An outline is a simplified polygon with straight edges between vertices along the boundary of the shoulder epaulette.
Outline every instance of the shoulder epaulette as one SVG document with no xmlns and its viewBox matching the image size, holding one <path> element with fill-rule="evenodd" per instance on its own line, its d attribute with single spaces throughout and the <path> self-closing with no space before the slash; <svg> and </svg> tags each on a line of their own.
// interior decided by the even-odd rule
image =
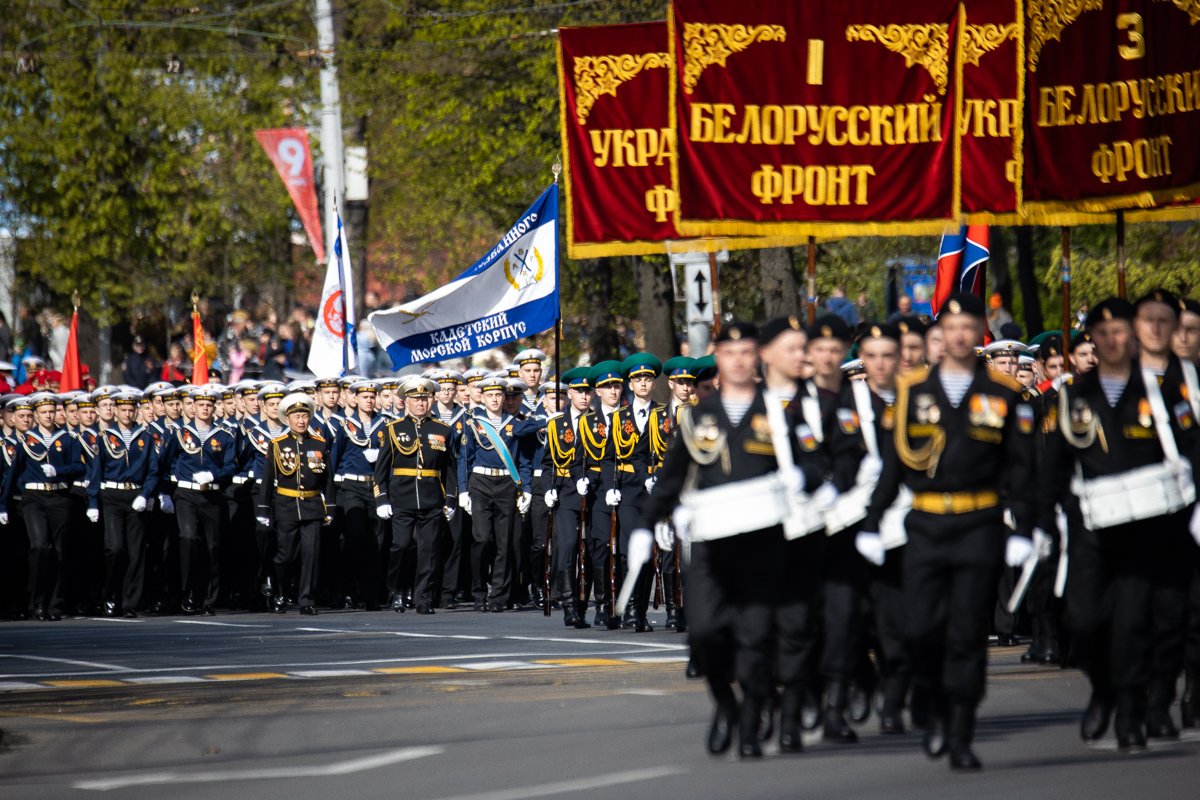
<svg viewBox="0 0 1200 800">
<path fill-rule="evenodd" d="M 931 369 L 928 365 L 917 367 L 902 373 L 897 376 L 897 388 L 904 387 L 910 387 L 925 380 L 929 376 Z"/>
<path fill-rule="evenodd" d="M 1025 389 L 1015 378 L 988 366 L 987 372 L 990 379 L 996 382 L 1019 393 Z"/>
<path fill-rule="evenodd" d="M 285 432 L 277 436 L 271 438 L 271 442 L 277 442 L 281 441 L 286 438 L 290 435 L 290 431 L 285 431 Z"/>
<path fill-rule="evenodd" d="M 324 437 L 317 432 L 310 429 L 308 432 L 311 437 L 319 441 L 324 442 L 326 441 Z"/>
</svg>

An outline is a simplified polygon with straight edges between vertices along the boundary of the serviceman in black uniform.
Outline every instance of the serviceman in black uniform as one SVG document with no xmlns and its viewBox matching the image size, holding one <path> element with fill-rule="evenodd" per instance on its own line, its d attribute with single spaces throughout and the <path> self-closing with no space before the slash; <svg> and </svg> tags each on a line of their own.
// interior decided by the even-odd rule
<svg viewBox="0 0 1200 800">
<path fill-rule="evenodd" d="M 374 468 L 374 491 L 377 515 L 382 520 L 390 520 L 392 539 L 388 572 L 388 588 L 398 600 L 400 596 L 400 575 L 405 554 L 415 545 L 416 554 L 415 601 L 417 614 L 434 614 L 433 601 L 434 576 L 438 568 L 438 538 L 448 500 L 444 489 L 456 472 L 453 428 L 430 414 L 434 393 L 439 389 L 436 382 L 421 377 L 407 381 L 403 388 L 406 415 L 386 425 L 379 455 Z M 393 601 L 393 609 L 403 612 L 404 606 Z"/>
<path fill-rule="evenodd" d="M 898 383 L 894 423 L 895 452 L 887 457 L 861 532 L 878 535 L 883 514 L 893 504 L 902 482 L 914 491 L 913 510 L 908 514 L 904 577 L 905 609 L 914 679 L 932 700 L 922 746 L 935 759 L 949 749 L 951 769 L 978 769 L 982 766 L 972 750 L 976 708 L 984 695 L 987 657 L 987 623 L 1001 566 L 1023 564 L 1034 552 L 1031 533 L 1034 410 L 1021 400 L 1017 382 L 984 367 L 974 352 L 983 339 L 985 324 L 983 303 L 973 295 L 955 293 L 944 303 L 939 319 L 947 349 L 939 366 L 903 374 Z M 1006 504 L 1015 518 L 1016 530 L 1010 534 L 1001 516 Z"/>
<path fill-rule="evenodd" d="M 257 518 L 260 525 L 277 530 L 277 547 L 274 562 L 277 586 L 285 587 L 288 572 L 299 559 L 299 582 L 297 601 L 303 615 L 317 615 L 313 594 L 318 580 L 319 564 L 320 528 L 332 521 L 333 507 L 326 504 L 325 497 L 331 493 L 332 470 L 329 465 L 329 443 L 309 429 L 308 425 L 314 409 L 314 401 L 307 394 L 295 393 L 283 398 L 279 404 L 279 413 L 287 422 L 289 431 L 271 440 L 266 456 L 257 499 Z M 275 613 L 286 613 L 286 600 L 282 591 L 274 598 Z"/>
<path fill-rule="evenodd" d="M 695 404 L 695 360 L 686 356 L 678 356 L 664 362 L 663 369 L 668 378 L 668 387 L 671 397 L 665 412 L 656 415 L 658 434 L 651 440 L 654 453 L 654 473 L 661 469 L 666 453 L 678 430 L 679 420 L 685 409 Z M 682 548 L 676 545 L 670 550 L 659 549 L 666 607 L 665 628 L 683 633 L 687 627 L 685 607 L 680 601 L 685 601 Z M 671 525 L 664 521 L 660 525 Z"/>
<path fill-rule="evenodd" d="M 619 572 L 619 560 L 614 563 L 611 544 L 614 519 L 619 528 L 617 509 L 622 498 L 616 483 L 616 462 L 609 436 L 612 415 L 620 407 L 624 384 L 620 361 L 606 360 L 595 365 L 589 370 L 588 379 L 594 394 L 592 406 L 582 420 L 579 432 L 583 453 L 590 512 L 588 546 L 592 575 L 592 587 L 596 605 L 593 626 L 605 625 L 609 630 L 618 629 L 622 621 L 614 606 L 616 599 L 610 591 L 610 562 Z M 616 587 L 621 584 L 617 574 Z"/>
<path fill-rule="evenodd" d="M 587 573 L 588 569 L 586 544 L 580 541 L 581 532 L 585 536 L 590 510 L 585 507 L 588 497 L 583 449 L 580 445 L 580 427 L 593 399 L 587 367 L 577 367 L 563 373 L 562 380 L 567 388 L 568 405 L 562 413 L 549 417 L 546 429 L 546 447 L 542 468 L 550 476 L 549 487 L 544 496 L 545 505 L 555 514 L 553 541 L 551 546 L 552 572 L 552 591 L 562 604 L 565 626 L 580 629 L 592 627 L 586 620 Z M 580 581 L 580 571 L 585 577 Z"/>
<path fill-rule="evenodd" d="M 648 559 L 650 530 L 658 521 L 670 518 L 681 500 L 690 516 L 691 555 L 688 570 L 689 644 L 717 704 L 706 747 L 715 755 L 726 751 L 731 745 L 735 726 L 739 732 L 739 752 L 742 757 L 762 757 L 759 730 L 762 707 L 773 687 L 772 661 L 775 651 L 773 615 L 784 575 L 784 522 L 792 512 L 792 497 L 798 496 L 806 481 L 819 485 L 824 476 L 794 467 L 799 446 L 780 406 L 769 406 L 758 384 L 757 329 L 751 324 L 734 320 L 723 327 L 717 338 L 716 355 L 721 390 L 682 414 L 681 427 L 643 507 L 641 523 L 630 539 L 631 563 L 643 552 Z M 740 707 L 731 684 L 736 679 L 743 692 Z M 791 450 L 791 458 L 776 448 L 776 441 Z M 672 546 L 664 537 L 658 546 Z"/>
</svg>

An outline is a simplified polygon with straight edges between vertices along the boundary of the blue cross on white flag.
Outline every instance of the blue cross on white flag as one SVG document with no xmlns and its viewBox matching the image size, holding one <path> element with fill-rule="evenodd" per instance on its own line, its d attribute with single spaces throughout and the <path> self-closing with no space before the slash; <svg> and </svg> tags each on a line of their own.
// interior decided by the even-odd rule
<svg viewBox="0 0 1200 800">
<path fill-rule="evenodd" d="M 446 285 L 414 301 L 369 315 L 368 319 L 375 328 L 379 342 L 387 350 L 395 370 L 413 363 L 437 361 L 466 356 L 553 328 L 558 318 L 557 185 L 551 185 L 486 256 Z"/>
<path fill-rule="evenodd" d="M 340 213 L 337 218 L 337 236 L 330 251 L 327 270 L 310 351 L 307 362 L 308 370 L 318 377 L 340 376 L 353 372 L 357 365 L 357 347 L 353 272 Z"/>
</svg>

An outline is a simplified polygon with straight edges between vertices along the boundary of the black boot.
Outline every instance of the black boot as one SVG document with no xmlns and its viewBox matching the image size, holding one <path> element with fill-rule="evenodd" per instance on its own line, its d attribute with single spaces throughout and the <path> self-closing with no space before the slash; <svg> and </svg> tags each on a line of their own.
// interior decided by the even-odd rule
<svg viewBox="0 0 1200 800">
<path fill-rule="evenodd" d="M 635 613 L 632 602 L 626 606 L 626 607 L 621 617 L 620 627 L 626 629 L 633 628 L 635 624 Z"/>
<path fill-rule="evenodd" d="M 1095 742 L 1103 738 L 1108 729 L 1113 711 L 1113 700 L 1107 692 L 1094 688 L 1082 718 L 1080 729 L 1081 738 L 1088 743 Z"/>
<path fill-rule="evenodd" d="M 903 676 L 890 676 L 885 679 L 883 704 L 880 714 L 880 734 L 895 735 L 905 734 L 903 711 L 907 690 L 907 678 Z"/>
<path fill-rule="evenodd" d="M 591 627 L 583 615 L 581 615 L 573 602 L 568 602 L 563 605 L 564 615 L 564 622 L 567 627 L 571 627 L 577 629 L 587 629 Z"/>
<path fill-rule="evenodd" d="M 778 709 L 780 698 L 779 693 L 772 687 L 767 697 L 763 699 L 760 705 L 760 716 L 757 737 L 759 742 L 769 741 L 773 737 L 775 729 L 775 713 Z"/>
<path fill-rule="evenodd" d="M 792 686 L 784 689 L 780 705 L 779 744 L 781 753 L 799 753 L 803 751 L 800 716 L 803 703 L 804 692 L 802 687 Z"/>
<path fill-rule="evenodd" d="M 823 718 L 820 693 L 809 687 L 805 691 L 801 711 L 801 720 L 802 730 L 811 731 L 820 726 Z"/>
<path fill-rule="evenodd" d="M 958 701 L 950 705 L 947 735 L 947 744 L 951 769 L 957 771 L 973 771 L 981 769 L 982 765 L 971 749 L 975 723 L 975 703 Z"/>
<path fill-rule="evenodd" d="M 1148 693 L 1146 717 L 1146 733 L 1148 738 L 1155 739 L 1178 740 L 1179 732 L 1173 722 L 1170 712 L 1170 708 L 1174 698 L 1174 690 L 1173 681 L 1157 677 L 1152 679 Z"/>
<path fill-rule="evenodd" d="M 686 620 L 685 609 L 681 606 L 676 607 L 676 624 L 675 629 L 677 633 L 682 633 L 686 632 L 688 628 Z"/>
<path fill-rule="evenodd" d="M 634 628 L 637 633 L 651 632 L 654 630 L 645 613 L 641 613 L 635 614 L 634 623 Z"/>
<path fill-rule="evenodd" d="M 1197 728 L 1197 721 L 1200 716 L 1200 697 L 1196 691 L 1197 671 L 1190 667 L 1185 672 L 1185 682 L 1181 700 L 1181 726 L 1185 729 Z"/>
<path fill-rule="evenodd" d="M 664 626 L 666 630 L 675 630 L 677 621 L 676 611 L 674 603 L 673 593 L 668 593 L 665 599 L 666 618 Z"/>
<path fill-rule="evenodd" d="M 707 749 L 710 754 L 717 755 L 725 753 L 731 747 L 734 728 L 738 723 L 739 715 L 739 709 L 737 701 L 731 687 L 725 686 L 714 690 L 715 707 L 714 714 L 707 741 Z"/>
<path fill-rule="evenodd" d="M 931 695 L 926 712 L 926 723 L 922 740 L 922 747 L 927 756 L 935 759 L 941 757 L 947 750 L 947 711 L 942 702 Z"/>
<path fill-rule="evenodd" d="M 1118 693 L 1116 706 L 1115 727 L 1119 751 L 1128 753 L 1144 751 L 1147 747 L 1145 728 L 1145 693 L 1141 690 L 1123 690 Z"/>
<path fill-rule="evenodd" d="M 743 698 L 740 714 L 739 727 L 739 757 L 744 758 L 761 758 L 763 754 L 758 736 L 761 723 L 761 713 L 763 705 L 763 699 L 752 695 L 748 695 Z"/>
<path fill-rule="evenodd" d="M 845 716 L 847 701 L 847 685 L 839 679 L 826 683 L 825 691 L 823 737 L 825 741 L 829 741 L 847 744 L 859 741 L 857 735 L 850 726 Z"/>
</svg>

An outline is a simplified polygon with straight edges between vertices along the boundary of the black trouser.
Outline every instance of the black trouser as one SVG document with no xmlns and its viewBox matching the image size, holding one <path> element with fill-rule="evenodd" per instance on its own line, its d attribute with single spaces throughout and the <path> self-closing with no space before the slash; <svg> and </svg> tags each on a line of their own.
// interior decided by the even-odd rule
<svg viewBox="0 0 1200 800">
<path fill-rule="evenodd" d="M 530 538 L 528 544 L 525 572 L 527 585 L 541 587 L 544 581 L 548 521 L 555 515 L 545 504 L 545 494 L 549 487 L 549 483 L 544 476 L 534 476 L 532 499 L 529 515 Z"/>
<path fill-rule="evenodd" d="M 28 610 L 31 599 L 28 595 L 29 584 L 30 546 L 22 511 L 22 502 L 17 498 L 12 498 L 8 504 L 9 524 L 0 530 L 0 614 L 15 617 L 22 615 Z"/>
<path fill-rule="evenodd" d="M 774 613 L 778 637 L 777 676 L 779 683 L 791 687 L 805 687 L 813 681 L 820 652 L 821 630 L 821 579 L 827 544 L 825 534 L 819 531 L 782 544 L 782 574 L 778 600 Z M 694 614 L 689 603 L 689 622 L 694 625 Z"/>
<path fill-rule="evenodd" d="M 177 516 L 159 510 L 151 513 L 149 526 L 147 530 L 147 594 L 165 610 L 169 610 L 178 600 L 179 574 L 179 560 L 178 549 L 179 529 Z"/>
<path fill-rule="evenodd" d="M 1008 603 L 1015 588 L 1020 572 L 1020 568 L 1010 568 L 1005 565 L 1001 567 L 995 594 L 996 601 L 993 607 L 993 629 L 997 635 L 1005 635 L 1016 636 L 1018 624 L 1017 614 L 1008 612 Z"/>
<path fill-rule="evenodd" d="M 320 536 L 323 519 L 302 520 L 290 519 L 280 520 L 277 513 L 275 526 L 277 545 L 274 558 L 275 579 L 282 593 L 291 570 L 298 558 L 299 564 L 297 603 L 301 608 L 314 605 L 315 588 L 319 577 L 319 564 Z"/>
<path fill-rule="evenodd" d="M 1187 666 L 1195 675 L 1200 676 L 1200 546 L 1193 541 L 1189 556 L 1189 560 L 1191 573 L 1188 597 L 1188 618 L 1185 639 L 1185 658 Z"/>
<path fill-rule="evenodd" d="M 23 495 L 22 512 L 29 539 L 29 588 L 30 602 L 33 608 L 62 613 L 64 609 L 64 565 L 68 563 L 69 549 L 67 530 L 70 520 L 71 500 L 66 490 L 52 491 L 26 490 Z"/>
<path fill-rule="evenodd" d="M 936 515 L 918 511 L 910 512 L 907 518 L 908 542 L 904 562 L 904 591 L 909 653 L 915 683 L 931 692 L 931 696 L 966 703 L 977 703 L 984 697 L 989 617 L 995 601 L 996 584 L 1003 558 L 1006 529 L 999 508 L 954 515 Z"/>
<path fill-rule="evenodd" d="M 364 602 L 369 609 L 378 609 L 384 572 L 381 545 L 382 532 L 377 514 L 372 482 L 344 481 L 338 484 L 337 502 L 340 513 L 340 546 L 331 558 L 323 558 L 323 567 L 336 563 L 340 569 L 337 574 L 338 592 Z M 330 542 L 330 537 L 323 537 L 325 542 Z"/>
<path fill-rule="evenodd" d="M 433 601 L 433 577 L 437 567 L 437 541 L 441 523 L 444 518 L 443 506 L 424 509 L 402 509 L 394 507 L 391 522 L 391 542 L 387 580 L 389 592 L 398 595 L 402 588 L 402 573 L 407 556 L 415 547 L 416 567 L 414 591 L 414 603 L 418 606 L 431 606 Z"/>
<path fill-rule="evenodd" d="M 856 673 L 861 665 L 864 642 L 864 614 L 863 603 L 866 593 L 868 563 L 857 551 L 855 544 L 857 525 L 826 538 L 822 586 L 823 604 L 822 619 L 823 647 L 821 661 L 821 676 L 828 681 L 849 681 Z"/>
<path fill-rule="evenodd" d="M 86 515 L 88 504 L 86 487 L 73 484 L 67 492 L 70 499 L 69 509 L 67 557 L 63 564 L 65 603 L 68 608 L 76 608 L 91 613 L 101 605 L 105 577 L 104 570 L 104 532 L 102 527 L 87 520 Z"/>
<path fill-rule="evenodd" d="M 258 607 L 259 584 L 260 580 L 257 555 L 254 485 L 252 479 L 241 483 L 233 483 L 223 491 L 228 532 L 222 544 L 222 586 L 231 599 L 235 593 L 242 607 L 247 609 Z"/>
<path fill-rule="evenodd" d="M 869 572 L 871 602 L 878 641 L 881 673 L 886 677 L 908 677 L 911 671 L 905 640 L 907 627 L 905 614 L 903 580 L 906 545 L 887 550 L 885 563 L 879 567 L 870 567 Z"/>
<path fill-rule="evenodd" d="M 551 555 L 553 576 L 552 580 L 555 597 L 565 603 L 572 601 L 580 611 L 586 608 L 586 596 L 589 567 L 586 550 L 583 554 L 584 564 L 584 586 L 582 592 L 579 583 L 579 561 L 581 557 L 581 545 L 579 533 L 580 515 L 580 498 L 572 490 L 560 489 L 559 502 L 555 509 L 554 536 Z"/>
<path fill-rule="evenodd" d="M 697 542 L 692 545 L 688 571 L 689 601 L 688 610 L 689 620 L 688 635 L 693 657 L 700 671 L 705 675 L 714 694 L 727 693 L 730 682 L 736 679 L 747 696 L 765 697 L 773 687 L 772 660 L 775 652 L 774 619 L 784 574 L 785 554 L 782 527 L 776 527 L 708 542 Z"/>
<path fill-rule="evenodd" d="M 118 603 L 123 609 L 136 611 L 141 607 L 145 581 L 145 535 L 143 514 L 133 510 L 131 504 L 141 491 L 137 489 L 102 489 L 99 496 L 104 530 L 104 560 L 106 573 L 104 601 Z"/>
<path fill-rule="evenodd" d="M 445 606 L 454 601 L 460 592 L 466 591 L 471 585 L 470 568 L 470 558 L 462 559 L 464 547 L 470 553 L 472 517 L 458 508 L 445 527 L 442 542 L 441 604 Z"/>
<path fill-rule="evenodd" d="M 1152 611 L 1154 641 L 1151 658 L 1153 680 L 1162 704 L 1168 704 L 1174 699 L 1176 682 L 1185 662 L 1185 639 L 1187 628 L 1188 594 L 1192 568 L 1192 555 L 1195 545 L 1188 529 L 1192 508 L 1160 519 L 1161 523 L 1156 529 L 1156 540 L 1152 543 L 1159 550 L 1153 582 Z"/>
<path fill-rule="evenodd" d="M 661 552 L 659 556 L 661 568 L 664 596 L 668 605 L 675 605 L 678 610 L 682 610 L 686 602 L 686 596 L 680 585 L 680 591 L 676 593 L 676 582 L 686 584 L 683 573 L 684 563 L 682 548 L 682 544 L 676 537 L 672 551 Z M 675 603 L 676 594 L 683 603 Z"/>
<path fill-rule="evenodd" d="M 224 503 L 223 495 L 217 491 L 200 491 L 178 488 L 175 495 L 176 513 L 179 525 L 180 579 L 184 596 L 205 607 L 212 607 L 217 601 L 220 589 L 220 558 L 221 532 Z"/>
<path fill-rule="evenodd" d="M 617 570 L 615 583 L 618 593 L 620 586 L 620 536 L 619 515 L 616 510 L 605 503 L 606 490 L 597 488 L 589 499 L 589 510 L 590 514 L 588 540 L 589 560 L 591 564 L 594 595 L 597 609 L 605 608 L 609 602 L 615 603 L 616 597 L 609 597 L 610 581 L 610 542 L 613 520 L 616 519 L 618 526 L 617 539 L 618 555 L 613 568 Z"/>
<path fill-rule="evenodd" d="M 510 477 L 473 474 L 470 479 L 470 494 L 472 506 L 472 589 L 475 600 L 501 605 L 506 604 L 511 590 L 513 568 L 510 562 L 511 536 L 516 515 L 516 487 Z"/>
<path fill-rule="evenodd" d="M 618 585 L 619 592 L 628 570 L 628 546 L 630 535 L 640 522 L 640 508 L 645 499 L 644 477 L 633 479 L 621 488 L 622 500 L 618 507 L 620 566 Z M 647 613 L 655 574 L 654 564 L 649 562 L 642 567 L 634 588 L 631 601 L 635 614 L 643 616 Z"/>
<path fill-rule="evenodd" d="M 1161 517 L 1095 531 L 1073 527 L 1069 542 L 1069 569 L 1066 590 L 1067 620 L 1073 634 L 1074 645 L 1094 689 L 1102 694 L 1125 690 L 1144 691 L 1152 675 L 1151 658 L 1154 643 L 1152 601 L 1158 554 L 1154 544 L 1167 521 Z"/>
<path fill-rule="evenodd" d="M 254 534 L 254 542 L 257 559 L 256 580 L 261 585 L 269 577 L 278 584 L 273 587 L 273 595 L 282 596 L 286 595 L 286 587 L 277 583 L 274 566 L 277 549 L 277 533 L 273 526 L 265 526 L 257 522 L 257 515 L 262 512 L 256 508 L 256 514 Z M 256 481 L 252 490 L 252 496 L 257 497 L 260 484 Z"/>
</svg>

